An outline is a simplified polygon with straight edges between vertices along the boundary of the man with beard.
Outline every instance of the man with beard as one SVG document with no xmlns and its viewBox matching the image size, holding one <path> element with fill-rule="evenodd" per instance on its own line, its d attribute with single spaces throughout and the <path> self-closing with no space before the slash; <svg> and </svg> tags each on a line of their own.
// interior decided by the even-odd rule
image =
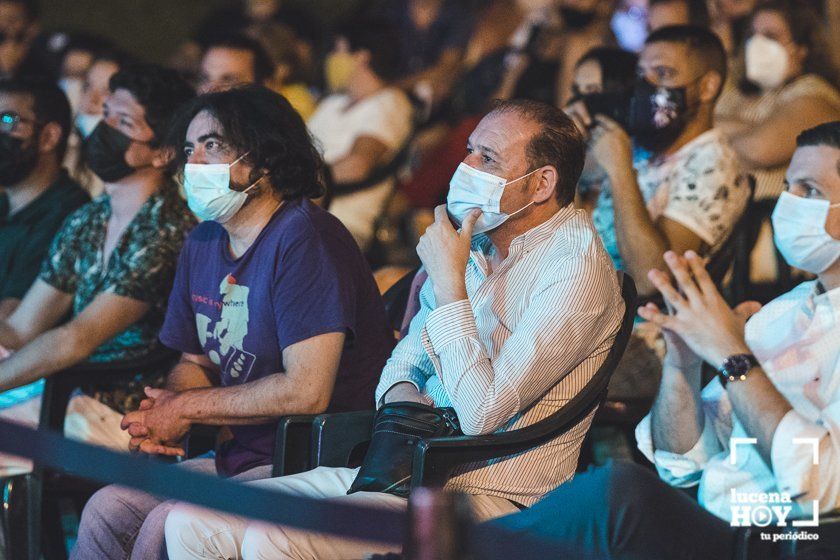
<svg viewBox="0 0 840 560">
<path fill-rule="evenodd" d="M 38 422 L 42 379 L 82 361 L 110 362 L 140 358 L 161 348 L 156 336 L 161 327 L 181 245 L 196 221 L 179 195 L 168 168 L 172 154 L 159 142 L 175 109 L 194 95 L 191 88 L 173 71 L 148 64 L 124 68 L 110 79 L 110 93 L 103 107 L 103 119 L 87 140 L 85 151 L 89 166 L 104 182 L 105 195 L 83 206 L 69 216 L 53 240 L 38 277 L 9 318 L 0 321 L 0 346 L 13 353 L 0 361 L 0 416 L 34 426 Z M 123 414 L 139 406 L 145 379 L 111 390 L 90 386 L 70 400 L 66 435 L 125 451 L 130 437 L 118 427 Z M 0 477 L 28 471 L 31 464 L 18 458 L 0 456 Z"/>
<path fill-rule="evenodd" d="M 640 297 L 647 298 L 656 295 L 656 288 L 647 277 L 647 270 L 665 267 L 664 253 L 670 250 L 680 254 L 690 250 L 704 257 L 713 257 L 725 242 L 745 208 L 750 195 L 746 177 L 742 174 L 737 155 L 718 129 L 713 127 L 713 108 L 727 77 L 726 55 L 720 40 L 708 29 L 692 26 L 668 26 L 655 31 L 648 37 L 637 66 L 638 77 L 626 122 L 620 124 L 603 115 L 588 115 L 572 110 L 581 127 L 590 130 L 589 153 L 606 177 L 592 215 L 594 224 L 616 266 L 625 270 L 636 280 Z M 664 346 L 659 328 L 651 323 L 639 322 L 635 327 L 625 355 L 611 382 L 611 398 L 652 398 L 656 393 Z"/>
<path fill-rule="evenodd" d="M 18 80 L 0 82 L 0 320 L 8 318 L 36 278 L 40 264 L 47 252 L 50 242 L 63 221 L 69 214 L 88 200 L 87 194 L 62 170 L 61 163 L 66 148 L 71 119 L 70 107 L 64 95 L 58 87 L 47 82 Z"/>
</svg>

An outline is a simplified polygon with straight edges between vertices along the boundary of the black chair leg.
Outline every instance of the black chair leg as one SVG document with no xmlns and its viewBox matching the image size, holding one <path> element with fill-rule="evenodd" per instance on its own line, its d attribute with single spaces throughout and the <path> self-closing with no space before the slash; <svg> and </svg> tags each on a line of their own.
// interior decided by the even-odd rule
<svg viewBox="0 0 840 560">
<path fill-rule="evenodd" d="M 4 486 L 4 500 L 7 557 L 13 560 L 39 560 L 40 554 L 40 528 L 41 494 L 42 487 L 40 474 L 34 473 L 12 477 L 6 480 Z"/>
<path fill-rule="evenodd" d="M 62 523 L 62 514 L 60 502 L 56 496 L 44 491 L 43 499 L 42 522 L 42 550 L 45 560 L 67 560 L 67 553 L 65 539 L 65 535 Z"/>
</svg>

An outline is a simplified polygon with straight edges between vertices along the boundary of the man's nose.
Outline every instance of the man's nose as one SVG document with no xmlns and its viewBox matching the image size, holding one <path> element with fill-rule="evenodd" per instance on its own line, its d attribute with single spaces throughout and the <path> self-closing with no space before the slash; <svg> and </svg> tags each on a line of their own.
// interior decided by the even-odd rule
<svg viewBox="0 0 840 560">
<path fill-rule="evenodd" d="M 192 154 L 187 157 L 187 163 L 194 164 L 203 164 L 207 163 L 206 157 L 203 149 L 195 149 Z"/>
<path fill-rule="evenodd" d="M 474 168 L 479 168 L 481 161 L 481 157 L 478 153 L 468 154 L 462 161 L 464 163 Z"/>
</svg>

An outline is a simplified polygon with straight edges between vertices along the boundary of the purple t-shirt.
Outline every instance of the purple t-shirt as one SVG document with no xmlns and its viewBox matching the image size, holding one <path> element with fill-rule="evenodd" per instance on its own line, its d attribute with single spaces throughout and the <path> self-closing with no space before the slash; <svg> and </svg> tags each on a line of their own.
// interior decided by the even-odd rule
<svg viewBox="0 0 840 560">
<path fill-rule="evenodd" d="M 249 249 L 237 260 L 230 255 L 228 234 L 217 222 L 205 222 L 196 227 L 183 247 L 160 341 L 167 346 L 185 353 L 204 354 L 221 368 L 221 386 L 234 386 L 284 371 L 282 349 L 323 333 L 345 332 L 347 337 L 329 410 L 335 412 L 373 408 L 376 383 L 393 344 L 381 298 L 369 267 L 350 234 L 335 217 L 305 199 L 285 203 L 274 215 Z M 271 462 L 276 423 L 232 427 L 234 438 L 217 450 L 216 461 L 220 474 L 231 475 Z"/>
</svg>

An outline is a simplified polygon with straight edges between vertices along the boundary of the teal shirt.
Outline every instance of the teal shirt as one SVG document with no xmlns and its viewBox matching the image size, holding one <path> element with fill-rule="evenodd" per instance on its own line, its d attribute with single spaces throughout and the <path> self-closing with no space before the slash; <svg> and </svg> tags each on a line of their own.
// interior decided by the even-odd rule
<svg viewBox="0 0 840 560">
<path fill-rule="evenodd" d="M 89 200 L 88 194 L 63 170 L 58 179 L 42 194 L 12 215 L 9 215 L 9 204 L 7 195 L 0 192 L 0 300 L 9 298 L 22 299 L 38 275 L 41 264 L 46 256 L 52 240 L 67 216 Z"/>
</svg>

